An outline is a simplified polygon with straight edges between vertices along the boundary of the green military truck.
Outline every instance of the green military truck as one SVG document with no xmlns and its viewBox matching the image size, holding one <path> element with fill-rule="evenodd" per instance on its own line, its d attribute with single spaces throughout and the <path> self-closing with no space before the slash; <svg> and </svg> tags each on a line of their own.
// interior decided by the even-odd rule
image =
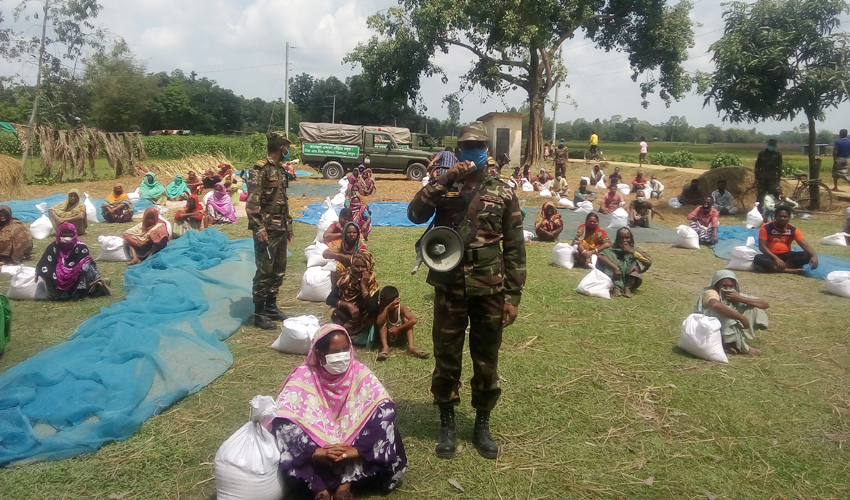
<svg viewBox="0 0 850 500">
<path fill-rule="evenodd" d="M 427 166 L 433 153 L 401 146 L 399 142 L 412 142 L 412 137 L 408 129 L 349 125 L 339 124 L 301 122 L 299 129 L 299 136 L 302 141 L 302 162 L 320 170 L 325 179 L 340 179 L 350 170 L 363 163 L 377 173 L 403 173 L 411 180 L 421 180 L 427 173 Z"/>
</svg>

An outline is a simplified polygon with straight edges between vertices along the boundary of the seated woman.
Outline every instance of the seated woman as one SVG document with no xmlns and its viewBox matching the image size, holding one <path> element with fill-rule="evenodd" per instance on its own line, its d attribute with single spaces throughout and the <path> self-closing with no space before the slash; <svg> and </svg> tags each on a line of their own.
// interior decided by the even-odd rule
<svg viewBox="0 0 850 500">
<path fill-rule="evenodd" d="M 202 178 L 202 182 L 203 190 L 206 191 L 212 190 L 217 183 L 221 182 L 222 179 L 220 175 L 215 172 L 212 168 L 208 168 L 208 170 L 204 174 Z M 221 168 L 221 165 L 217 168 Z"/>
<path fill-rule="evenodd" d="M 124 193 L 122 184 L 116 184 L 101 206 L 101 212 L 105 222 L 110 223 L 122 223 L 131 222 L 134 214 L 135 208 L 128 196 Z"/>
<path fill-rule="evenodd" d="M 182 174 L 175 174 L 173 181 L 166 186 L 166 195 L 168 201 L 185 201 L 191 193 L 191 191 L 188 185 L 184 180 Z"/>
<path fill-rule="evenodd" d="M 235 224 L 237 221 L 235 210 L 231 197 L 228 195 L 225 187 L 221 182 L 215 185 L 214 190 L 206 195 L 204 199 L 206 206 L 206 214 L 212 224 Z"/>
<path fill-rule="evenodd" d="M 12 211 L 10 207 L 6 205 L 0 205 L 0 265 L 5 264 L 17 264 L 30 258 L 33 248 L 33 241 L 29 230 L 17 219 L 12 217 Z"/>
<path fill-rule="evenodd" d="M 125 231 L 123 235 L 124 241 L 124 246 L 127 253 L 131 258 L 129 265 L 137 264 L 152 256 L 167 246 L 168 242 L 168 232 L 165 222 L 159 218 L 159 214 L 156 208 L 150 207 L 144 211 L 142 222 Z"/>
<path fill-rule="evenodd" d="M 694 307 L 693 313 L 700 314 L 716 318 L 721 322 L 721 332 L 724 349 L 730 353 L 740 354 L 759 355 L 759 350 L 748 345 L 754 338 L 755 329 L 766 329 L 768 325 L 768 319 L 765 310 L 770 306 L 766 301 L 749 295 L 741 294 L 738 281 L 734 272 L 727 270 L 719 270 L 714 273 L 710 285 L 703 290 Z"/>
<path fill-rule="evenodd" d="M 573 245 L 578 247 L 575 255 L 575 266 L 588 268 L 594 254 L 599 255 L 599 253 L 610 247 L 612 244 L 605 230 L 599 227 L 599 219 L 596 213 L 591 212 L 587 214 L 585 223 L 579 226 L 573 242 Z"/>
<path fill-rule="evenodd" d="M 552 178 L 546 171 L 546 170 L 541 168 L 537 176 L 532 183 L 535 191 L 551 190 L 552 184 Z"/>
<path fill-rule="evenodd" d="M 335 221 L 325 232 L 323 236 L 323 242 L 328 246 L 333 240 L 342 240 L 345 225 L 352 221 L 351 209 L 347 208 L 341 208 L 338 221 Z"/>
<path fill-rule="evenodd" d="M 696 231 L 699 236 L 700 244 L 714 245 L 718 242 L 719 212 L 713 206 L 713 198 L 709 196 L 703 199 L 703 203 L 691 212 L 687 217 L 690 222 L 690 227 Z"/>
<path fill-rule="evenodd" d="M 775 211 L 775 220 L 762 225 L 759 231 L 759 248 L 762 254 L 754 256 L 753 269 L 759 272 L 805 274 L 804 266 L 809 263 L 814 271 L 818 266 L 818 258 L 816 253 L 809 243 L 804 239 L 801 230 L 789 224 L 792 212 L 790 208 L 781 204 Z M 802 252 L 792 251 L 792 243 L 796 243 L 802 248 Z"/>
<path fill-rule="evenodd" d="M 642 170 L 638 170 L 635 177 L 632 182 L 632 188 L 631 192 L 634 193 L 647 187 L 649 180 L 644 177 L 644 173 Z"/>
<path fill-rule="evenodd" d="M 87 227 L 86 207 L 80 200 L 79 194 L 76 189 L 70 189 L 67 195 L 66 201 L 58 203 L 48 210 L 49 217 L 55 231 L 58 235 L 58 227 L 64 223 L 69 223 L 73 225 L 78 235 L 85 235 Z"/>
<path fill-rule="evenodd" d="M 66 300 L 70 299 L 79 300 L 89 297 L 96 297 L 110 294 L 107 283 L 102 279 L 86 244 L 79 240 L 75 226 L 70 223 L 61 223 L 56 232 L 56 240 L 47 247 L 36 268 L 36 275 L 43 279 L 46 285 L 47 295 L 48 300 Z"/>
<path fill-rule="evenodd" d="M 376 186 L 374 181 L 372 178 L 373 173 L 372 170 L 367 168 L 364 171 L 362 175 L 362 195 L 366 197 L 374 195 L 376 191 Z"/>
<path fill-rule="evenodd" d="M 552 242 L 557 240 L 559 235 L 563 231 L 564 225 L 561 216 L 552 202 L 545 202 L 542 207 L 540 212 L 537 217 L 535 223 L 535 229 L 537 236 L 540 241 Z"/>
<path fill-rule="evenodd" d="M 396 409 L 394 403 L 380 382 L 367 367 L 355 359 L 351 339 L 343 326 L 331 324 L 323 326 L 316 334 L 305 361 L 291 372 L 279 393 L 275 416 L 267 423 L 281 452 L 280 468 L 287 476 L 307 483 L 315 500 L 353 500 L 350 484 L 371 477 L 387 492 L 394 490 L 401 480 L 408 466 L 402 438 L 395 424 Z"/>
<path fill-rule="evenodd" d="M 368 205 L 358 196 L 352 196 L 349 201 L 348 207 L 351 211 L 352 219 L 353 222 L 357 223 L 360 229 L 360 233 L 365 241 L 367 241 L 372 228 L 371 221 L 371 212 Z"/>
<path fill-rule="evenodd" d="M 622 227 L 617 232 L 614 244 L 599 254 L 599 268 L 612 279 L 614 286 L 611 294 L 616 297 L 623 295 L 630 299 L 636 290 L 642 283 L 642 274 L 648 270 L 652 262 L 649 255 L 635 246 L 634 237 L 628 228 Z"/>
<path fill-rule="evenodd" d="M 574 201 L 573 199 L 575 205 L 583 201 L 591 201 L 595 200 L 597 196 L 596 193 L 591 190 L 587 187 L 588 183 L 586 179 L 581 179 L 579 188 L 574 192 Z"/>
<path fill-rule="evenodd" d="M 221 178 L 221 182 L 224 186 L 228 195 L 235 206 L 239 204 L 239 188 L 241 184 L 241 178 L 234 175 L 231 165 L 227 164 L 220 165 L 218 174 Z"/>
<path fill-rule="evenodd" d="M 190 230 L 204 230 L 208 225 L 203 205 L 198 200 L 198 196 L 193 194 L 188 198 L 185 207 L 176 212 L 173 226 L 172 227 L 172 234 L 174 238 L 178 238 Z"/>
<path fill-rule="evenodd" d="M 336 283 L 344 270 L 351 265 L 351 259 L 354 254 L 361 251 L 366 251 L 366 245 L 361 242 L 359 226 L 353 221 L 345 224 L 343 230 L 344 238 L 336 239 L 327 243 L 328 249 L 323 252 L 323 258 L 331 260 L 335 260 L 337 264 L 337 269 L 331 273 L 331 282 Z"/>
<path fill-rule="evenodd" d="M 350 333 L 355 345 L 362 346 L 370 349 L 379 342 L 378 333 L 376 329 L 376 322 L 379 310 L 379 290 L 374 273 L 374 261 L 372 255 L 366 250 L 362 250 L 351 255 L 351 265 L 342 271 L 337 282 L 333 287 L 325 303 L 338 310 L 337 316 L 346 319 L 345 326 Z"/>
<path fill-rule="evenodd" d="M 590 180 L 590 184 L 595 185 L 599 183 L 599 181 L 603 180 L 605 176 L 599 164 L 595 164 L 591 171 L 589 176 Z"/>
<path fill-rule="evenodd" d="M 346 192 L 346 198 L 350 198 L 352 196 L 361 194 L 362 192 L 363 185 L 360 179 L 360 174 L 359 170 L 355 168 L 347 177 L 348 185 Z M 352 191 L 356 188 L 356 192 Z"/>
<path fill-rule="evenodd" d="M 198 194 L 199 189 L 202 185 L 202 181 L 194 171 L 189 171 L 186 179 L 186 183 L 188 187 L 191 194 Z"/>
<path fill-rule="evenodd" d="M 164 206 L 167 200 L 166 190 L 162 183 L 156 181 L 156 175 L 152 172 L 147 172 L 142 182 L 139 187 L 139 195 L 140 199 L 145 199 L 151 202 L 152 204 Z"/>
</svg>

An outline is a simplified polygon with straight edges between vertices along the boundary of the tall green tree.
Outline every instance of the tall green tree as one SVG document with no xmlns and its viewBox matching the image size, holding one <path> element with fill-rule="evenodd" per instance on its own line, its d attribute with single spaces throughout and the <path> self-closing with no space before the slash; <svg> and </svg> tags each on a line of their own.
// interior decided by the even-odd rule
<svg viewBox="0 0 850 500">
<path fill-rule="evenodd" d="M 850 12 L 850 7 L 845 0 L 759 0 L 755 3 L 733 2 L 724 5 L 725 31 L 723 37 L 711 46 L 717 70 L 700 82 L 699 90 L 704 94 L 706 106 L 712 101 L 725 120 L 733 122 L 795 119 L 798 114 L 806 115 L 809 147 L 809 171 L 811 180 L 819 178 L 820 173 L 815 157 L 816 121 L 825 119 L 825 111 L 848 99 L 846 84 L 850 79 L 850 39 L 846 33 L 837 31 L 841 24 L 840 15 Z M 812 209 L 819 208 L 818 185 L 811 184 Z"/>
<path fill-rule="evenodd" d="M 137 131 L 142 129 L 142 123 L 147 111 L 150 107 L 156 90 L 155 81 L 146 74 L 144 64 L 136 60 L 127 45 L 122 41 L 113 46 L 110 52 L 98 52 L 87 60 L 84 79 L 90 98 L 90 119 L 98 128 L 108 131 Z"/>
<path fill-rule="evenodd" d="M 432 62 L 437 51 L 448 53 L 450 48 L 462 48 L 476 58 L 472 66 L 462 79 L 461 91 L 480 86 L 492 94 L 500 95 L 512 89 L 522 88 L 527 92 L 530 117 L 529 134 L 526 149 L 526 162 L 537 166 L 542 158 L 544 105 L 549 93 L 567 74 L 557 53 L 562 44 L 580 31 L 601 49 L 627 52 L 635 81 L 640 74 L 647 73 L 647 80 L 640 85 L 644 99 L 658 87 L 660 96 L 665 102 L 682 97 L 691 86 L 691 79 L 681 66 L 693 41 L 692 23 L 688 16 L 692 4 L 685 0 L 671 7 L 663 0 L 401 0 L 400 6 L 369 16 L 368 26 L 379 33 L 346 56 L 344 61 L 361 65 L 366 76 L 382 83 L 385 93 L 418 102 L 422 76 L 445 75 L 442 69 Z"/>
</svg>

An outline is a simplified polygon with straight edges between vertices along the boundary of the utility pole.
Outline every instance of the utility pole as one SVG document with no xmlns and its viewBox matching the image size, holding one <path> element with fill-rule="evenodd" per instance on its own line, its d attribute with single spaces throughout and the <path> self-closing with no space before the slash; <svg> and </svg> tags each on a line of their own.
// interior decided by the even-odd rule
<svg viewBox="0 0 850 500">
<path fill-rule="evenodd" d="M 290 66 L 289 59 L 289 52 L 290 48 L 298 48 L 296 47 L 291 47 L 287 41 L 286 46 L 285 65 L 286 63 L 285 74 L 285 131 L 288 139 L 289 135 L 289 70 Z"/>
<path fill-rule="evenodd" d="M 335 94 L 333 97 L 332 117 L 332 123 L 335 123 Z"/>
<path fill-rule="evenodd" d="M 554 147 L 556 139 L 557 121 L 557 112 L 559 95 L 560 82 L 556 85 L 555 94 L 553 109 L 553 119 L 552 142 L 552 146 Z M 561 57 L 562 50 L 559 49 L 559 60 Z"/>
</svg>

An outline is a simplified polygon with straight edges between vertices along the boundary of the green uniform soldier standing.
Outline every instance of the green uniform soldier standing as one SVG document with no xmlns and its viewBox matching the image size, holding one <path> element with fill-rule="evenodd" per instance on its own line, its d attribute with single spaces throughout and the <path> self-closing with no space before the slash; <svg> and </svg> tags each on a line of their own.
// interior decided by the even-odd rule
<svg viewBox="0 0 850 500">
<path fill-rule="evenodd" d="M 568 164 L 568 148 L 564 146 L 564 142 L 565 141 L 561 140 L 557 148 L 555 148 L 553 153 L 555 166 L 555 177 L 565 177 L 567 162 Z"/>
<path fill-rule="evenodd" d="M 273 321 L 281 321 L 286 318 L 277 305 L 277 295 L 285 273 L 287 261 L 287 243 L 293 239 L 292 220 L 289 211 L 286 189 L 290 180 L 282 162 L 288 160 L 290 142 L 282 132 L 272 132 L 267 135 L 267 158 L 256 163 L 250 173 L 246 210 L 249 221 L 249 227 L 253 232 L 256 265 L 257 269 L 253 282 L 253 298 L 255 307 L 254 320 L 255 326 L 269 330 L 277 328 Z"/>
<path fill-rule="evenodd" d="M 777 141 L 774 139 L 770 139 L 766 148 L 758 154 L 754 169 L 755 180 L 757 187 L 757 199 L 759 211 L 763 211 L 764 201 L 765 195 L 774 193 L 782 178 L 783 160 L 782 154 L 776 150 Z"/>
<path fill-rule="evenodd" d="M 474 429 L 473 443 L 482 457 L 493 459 L 497 458 L 499 447 L 489 432 L 489 417 L 501 393 L 497 368 L 503 328 L 513 323 L 516 317 L 526 276 L 526 259 L 522 223 L 522 212 L 517 198 L 512 189 L 495 176 L 486 175 L 488 137 L 480 123 L 462 127 L 458 143 L 461 161 L 421 189 L 409 205 L 408 218 L 415 223 L 425 223 L 435 214 L 435 226 L 446 226 L 455 229 L 464 241 L 464 258 L 457 268 L 447 272 L 429 271 L 427 282 L 435 288 L 433 339 L 436 365 L 432 377 L 431 391 L 440 410 L 441 427 L 439 441 L 435 451 L 439 458 L 453 458 L 456 453 L 456 432 L 454 408 L 460 401 L 459 392 L 465 332 L 469 323 L 469 346 L 474 372 L 471 382 L 472 405 L 477 411 Z"/>
</svg>

